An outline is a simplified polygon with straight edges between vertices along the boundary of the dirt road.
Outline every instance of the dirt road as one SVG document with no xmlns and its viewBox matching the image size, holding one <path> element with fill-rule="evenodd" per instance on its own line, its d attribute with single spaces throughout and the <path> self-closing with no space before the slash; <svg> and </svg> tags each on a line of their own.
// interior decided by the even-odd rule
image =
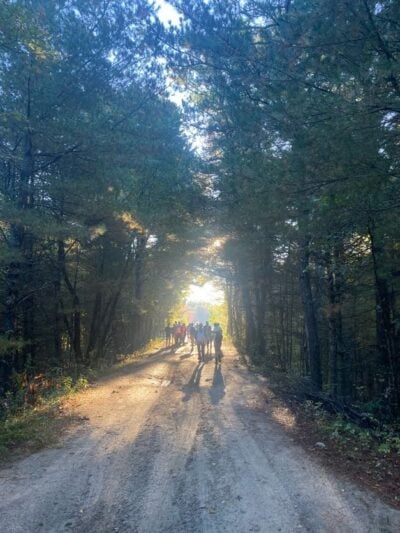
<svg viewBox="0 0 400 533">
<path fill-rule="evenodd" d="M 5 533 L 22 532 L 152 532 L 332 532 L 400 532 L 400 514 L 379 502 L 374 496 L 336 479 L 315 462 L 290 437 L 290 427 L 294 422 L 289 412 L 269 402 L 265 384 L 240 364 L 233 348 L 227 350 L 221 367 L 216 367 L 212 361 L 201 364 L 183 348 L 175 354 L 159 354 L 139 364 L 127 366 L 117 374 L 103 380 L 78 397 L 78 412 L 89 419 L 62 441 L 61 447 L 43 451 L 0 471 L 0 531 Z"/>
</svg>

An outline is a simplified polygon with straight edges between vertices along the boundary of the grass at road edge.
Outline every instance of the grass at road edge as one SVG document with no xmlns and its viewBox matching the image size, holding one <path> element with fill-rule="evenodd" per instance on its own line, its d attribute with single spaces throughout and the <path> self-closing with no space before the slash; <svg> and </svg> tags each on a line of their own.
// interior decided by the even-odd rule
<svg viewBox="0 0 400 533">
<path fill-rule="evenodd" d="M 137 361 L 141 360 L 152 355 L 156 352 L 161 350 L 164 345 L 159 339 L 151 342 L 144 348 L 128 356 L 122 358 L 114 365 L 110 367 L 96 370 L 88 369 L 74 382 L 69 376 L 65 376 L 62 380 L 54 381 L 54 386 L 44 394 L 38 396 L 34 405 L 13 406 L 4 418 L 0 420 L 0 465 L 4 465 L 11 461 L 33 453 L 45 447 L 57 446 L 63 431 L 73 423 L 77 421 L 77 417 L 70 414 L 64 410 L 63 406 L 68 399 L 78 392 L 83 390 L 98 379 Z"/>
<path fill-rule="evenodd" d="M 63 412 L 61 405 L 66 396 L 65 393 L 56 400 L 53 399 L 38 406 L 25 408 L 7 416 L 8 417 L 0 422 L 0 464 L 25 455 L 37 451 L 46 446 L 51 446 L 56 444 L 63 428 L 68 422 L 67 417 L 63 417 Z"/>
</svg>

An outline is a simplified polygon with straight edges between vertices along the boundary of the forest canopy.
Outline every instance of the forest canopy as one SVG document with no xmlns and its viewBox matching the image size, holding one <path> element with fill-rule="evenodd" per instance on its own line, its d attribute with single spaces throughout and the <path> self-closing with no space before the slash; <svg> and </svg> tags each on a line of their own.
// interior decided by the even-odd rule
<svg viewBox="0 0 400 533">
<path fill-rule="evenodd" d="M 194 95 L 191 101 L 192 118 L 205 138 L 208 160 L 214 180 L 218 226 L 225 237 L 223 256 L 228 299 L 230 332 L 237 344 L 261 365 L 308 378 L 312 386 L 346 402 L 357 402 L 385 419 L 400 415 L 400 311 L 399 307 L 400 271 L 399 223 L 400 205 L 399 169 L 400 85 L 400 3 L 395 1 L 347 0 L 232 1 L 170 0 L 183 17 L 183 27 L 174 31 L 172 62 L 185 87 Z"/>
<path fill-rule="evenodd" d="M 394 419 L 400 415 L 400 198 L 399 175 L 400 151 L 400 3 L 394 0 L 229 0 L 169 0 L 182 22 L 161 23 L 155 6 L 147 0 L 95 2 L 82 1 L 3 1 L 0 5 L 0 225 L 1 296 L 0 393 L 12 389 L 15 377 L 58 368 L 71 369 L 114 361 L 117 353 L 128 353 L 157 335 L 198 269 L 206 269 L 225 281 L 230 336 L 258 365 L 288 373 L 344 402 L 356 403 L 383 418 Z M 223 244 L 205 263 L 201 250 L 217 236 Z"/>
<path fill-rule="evenodd" d="M 130 353 L 158 333 L 188 271 L 187 254 L 195 241 L 197 208 L 201 191 L 194 179 L 195 157 L 182 135 L 180 112 L 167 97 L 165 76 L 161 65 L 156 35 L 161 29 L 148 2 L 88 2 L 66 1 L 1 2 L 0 64 L 1 108 L 0 113 L 1 239 L 0 248 L 1 301 L 0 388 L 3 393 L 13 388 L 16 380 L 26 379 L 38 372 L 62 368 L 74 371 L 80 367 L 114 361 L 117 353 Z"/>
</svg>

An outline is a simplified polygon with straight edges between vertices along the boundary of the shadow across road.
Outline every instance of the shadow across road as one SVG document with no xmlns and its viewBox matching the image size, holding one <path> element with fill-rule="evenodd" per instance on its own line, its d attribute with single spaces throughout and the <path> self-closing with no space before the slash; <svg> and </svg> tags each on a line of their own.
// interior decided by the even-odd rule
<svg viewBox="0 0 400 533">
<path fill-rule="evenodd" d="M 225 384 L 222 372 L 221 363 L 215 363 L 213 378 L 212 382 L 212 386 L 209 390 L 210 397 L 213 404 L 218 404 L 222 400 L 225 395 Z"/>
<path fill-rule="evenodd" d="M 201 374 L 204 367 L 204 362 L 199 362 L 195 368 L 188 383 L 182 388 L 183 393 L 184 391 L 184 396 L 181 401 L 188 401 L 194 393 L 199 391 L 200 387 L 199 386 L 200 384 Z"/>
<path fill-rule="evenodd" d="M 182 360 L 192 357 L 193 353 L 191 352 L 187 352 L 185 353 L 181 355 L 180 355 L 179 359 Z"/>
</svg>

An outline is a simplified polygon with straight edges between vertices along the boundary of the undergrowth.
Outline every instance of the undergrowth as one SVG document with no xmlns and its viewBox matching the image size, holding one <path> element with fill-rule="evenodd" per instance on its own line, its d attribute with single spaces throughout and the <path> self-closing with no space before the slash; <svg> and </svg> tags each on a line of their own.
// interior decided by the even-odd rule
<svg viewBox="0 0 400 533">
<path fill-rule="evenodd" d="M 22 388 L 15 395 L 7 394 L 2 403 L 2 416 L 0 420 L 0 460 L 7 459 L 12 453 L 21 452 L 26 448 L 35 451 L 46 445 L 53 444 L 57 441 L 57 430 L 60 426 L 60 403 L 67 396 L 88 386 L 88 380 L 84 375 L 75 380 L 69 376 L 55 379 L 46 378 L 44 387 L 38 386 L 35 391 L 34 403 L 28 403 L 27 399 L 31 393 Z"/>
<path fill-rule="evenodd" d="M 62 418 L 62 402 L 70 395 L 86 388 L 92 381 L 110 373 L 110 366 L 94 369 L 89 368 L 83 369 L 81 373 L 76 379 L 69 375 L 63 375 L 61 370 L 48 374 L 40 374 L 28 380 L 25 374 L 14 374 L 14 391 L 6 393 L 4 397 L 0 399 L 0 462 L 25 450 L 36 451 L 47 445 L 52 445 L 57 442 L 60 428 L 65 421 L 65 414 Z M 145 348 L 127 356 L 121 356 L 112 368 L 117 369 L 122 368 L 126 365 L 144 358 L 149 353 L 160 349 L 163 345 L 159 339 L 150 342 Z"/>
<path fill-rule="evenodd" d="M 304 410 L 307 416 L 311 418 L 321 431 L 331 440 L 339 444 L 353 447 L 354 451 L 371 450 L 379 454 L 386 455 L 393 453 L 400 455 L 400 436 L 399 427 L 386 425 L 379 429 L 367 428 L 362 428 L 343 417 L 338 415 L 334 416 L 326 412 L 321 403 L 306 400 L 303 405 Z"/>
</svg>

